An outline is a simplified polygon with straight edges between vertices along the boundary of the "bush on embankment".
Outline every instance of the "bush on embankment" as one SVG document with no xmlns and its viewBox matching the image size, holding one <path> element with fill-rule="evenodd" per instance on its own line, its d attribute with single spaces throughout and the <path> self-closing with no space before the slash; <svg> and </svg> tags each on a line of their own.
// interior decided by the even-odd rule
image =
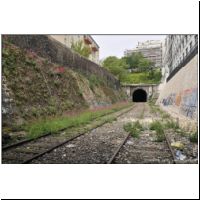
<svg viewBox="0 0 200 200">
<path fill-rule="evenodd" d="M 34 120 L 40 118 L 44 118 L 48 116 L 60 116 L 69 111 L 84 109 L 101 105 L 108 105 L 125 99 L 126 97 L 122 90 L 115 90 L 105 84 L 103 80 L 94 75 L 87 77 L 66 67 L 53 63 L 46 59 L 40 57 L 35 53 L 31 51 L 23 50 L 16 46 L 8 42 L 4 41 L 2 51 L 2 74 L 6 79 L 7 86 L 10 90 L 10 97 L 14 100 L 12 117 L 13 121 L 19 125 L 27 121 Z"/>
</svg>

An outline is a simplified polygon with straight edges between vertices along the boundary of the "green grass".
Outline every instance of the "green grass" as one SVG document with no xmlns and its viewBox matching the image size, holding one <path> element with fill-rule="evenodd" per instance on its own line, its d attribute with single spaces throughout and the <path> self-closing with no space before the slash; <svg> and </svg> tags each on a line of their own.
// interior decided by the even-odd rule
<svg viewBox="0 0 200 200">
<path fill-rule="evenodd" d="M 121 82 L 126 83 L 138 84 L 140 83 L 155 84 L 160 83 L 161 78 L 161 74 L 160 74 L 159 70 L 156 70 L 153 77 L 151 77 L 150 78 L 149 73 L 145 72 L 141 72 L 129 73 L 125 76 L 122 78 Z"/>
<path fill-rule="evenodd" d="M 151 129 L 149 130 L 155 130 L 156 132 L 156 140 L 157 142 L 161 142 L 165 140 L 164 129 L 164 128 L 163 124 L 159 121 L 155 121 L 151 123 L 149 128 Z"/>
<path fill-rule="evenodd" d="M 194 132 L 196 133 L 192 133 L 189 138 L 191 142 L 198 143 L 198 132 Z"/>
<path fill-rule="evenodd" d="M 157 105 L 156 106 L 154 101 L 156 100 L 152 101 L 154 100 L 150 100 L 148 103 L 150 107 L 152 113 L 158 113 L 159 112 L 160 114 L 160 109 Z"/>
<path fill-rule="evenodd" d="M 163 113 L 162 116 L 162 118 L 167 119 L 165 118 L 170 118 L 171 116 L 167 113 Z"/>
<path fill-rule="evenodd" d="M 143 129 L 144 130 L 142 125 L 141 125 L 139 121 L 135 121 L 137 122 L 130 123 L 130 122 L 124 125 L 123 127 L 125 131 L 130 133 L 132 136 L 132 137 L 137 138 L 139 138 L 140 133 Z"/>
<path fill-rule="evenodd" d="M 172 120 L 167 120 L 167 121 L 164 125 L 166 129 L 172 129 L 176 131 L 176 130 L 180 129 L 180 128 L 177 122 L 175 122 Z"/>
<path fill-rule="evenodd" d="M 126 105 L 123 105 L 105 110 L 89 111 L 84 112 L 76 116 L 67 117 L 65 116 L 60 117 L 56 117 L 49 119 L 37 121 L 33 123 L 30 123 L 24 126 L 24 128 L 28 133 L 27 137 L 30 138 L 36 138 L 44 134 L 49 132 L 54 133 L 58 132 L 59 130 L 71 128 L 76 127 L 80 127 L 84 125 L 88 124 L 94 120 L 106 115 L 117 111 L 130 106 L 130 104 Z M 116 119 L 114 118 L 106 118 L 107 122 L 111 122 Z"/>
</svg>

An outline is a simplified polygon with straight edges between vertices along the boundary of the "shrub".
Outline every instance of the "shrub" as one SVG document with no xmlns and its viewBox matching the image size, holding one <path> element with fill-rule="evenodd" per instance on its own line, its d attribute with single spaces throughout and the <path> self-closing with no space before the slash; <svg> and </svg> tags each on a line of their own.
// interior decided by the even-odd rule
<svg viewBox="0 0 200 200">
<path fill-rule="evenodd" d="M 94 75 L 92 75 L 88 78 L 89 82 L 89 86 L 93 91 L 94 89 L 94 88 L 104 84 L 102 80 L 96 76 Z"/>
<path fill-rule="evenodd" d="M 165 140 L 164 129 L 163 125 L 158 121 L 155 121 L 151 123 L 150 126 L 150 130 L 155 130 L 156 132 L 156 140 L 157 142 L 161 142 Z"/>
<path fill-rule="evenodd" d="M 165 122 L 165 126 L 164 124 L 165 128 L 170 129 L 174 129 L 175 130 L 179 129 L 179 127 L 178 123 L 173 121 L 174 120 L 168 120 L 166 124 Z"/>
<path fill-rule="evenodd" d="M 139 138 L 139 135 L 142 130 L 144 130 L 142 126 L 139 121 L 135 121 L 137 122 L 130 123 L 130 122 L 124 125 L 124 127 L 123 127 L 125 131 L 130 133 L 134 138 Z"/>
<path fill-rule="evenodd" d="M 189 138 L 191 142 L 198 143 L 198 133 L 196 132 L 194 133 L 192 133 Z"/>
</svg>

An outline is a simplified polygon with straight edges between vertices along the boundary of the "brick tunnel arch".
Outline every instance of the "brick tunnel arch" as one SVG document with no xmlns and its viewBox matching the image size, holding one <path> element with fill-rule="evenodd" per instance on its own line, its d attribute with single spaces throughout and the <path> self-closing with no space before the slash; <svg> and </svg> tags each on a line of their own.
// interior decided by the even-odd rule
<svg viewBox="0 0 200 200">
<path fill-rule="evenodd" d="M 134 91 L 132 95 L 132 101 L 135 102 L 146 102 L 147 100 L 147 92 L 145 90 L 141 89 L 138 89 Z"/>
</svg>

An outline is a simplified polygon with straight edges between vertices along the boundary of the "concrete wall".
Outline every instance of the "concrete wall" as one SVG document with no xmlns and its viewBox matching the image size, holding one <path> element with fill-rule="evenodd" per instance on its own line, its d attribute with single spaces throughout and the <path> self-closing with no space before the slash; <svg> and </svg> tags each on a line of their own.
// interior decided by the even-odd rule
<svg viewBox="0 0 200 200">
<path fill-rule="evenodd" d="M 142 85 L 138 84 L 133 84 L 131 85 L 123 85 L 121 86 L 125 93 L 126 93 L 130 100 L 132 100 L 132 96 L 134 92 L 135 91 L 139 89 L 141 89 L 145 91 L 146 91 L 147 95 L 147 98 L 151 97 L 151 96 L 156 94 L 158 90 L 158 85 L 152 84 L 146 84 L 148 85 L 140 84 Z"/>
<path fill-rule="evenodd" d="M 181 126 L 186 128 L 188 129 L 195 130 L 197 127 L 197 115 L 198 93 L 198 81 L 197 77 L 198 73 L 198 55 L 197 55 L 179 71 L 165 84 L 160 92 L 159 98 L 158 98 L 157 102 L 161 107 L 161 108 L 165 110 L 175 118 L 178 118 Z"/>
<path fill-rule="evenodd" d="M 69 48 L 54 39 L 50 36 L 44 35 L 3 35 L 3 43 L 5 39 L 6 39 L 23 49 L 33 51 L 39 55 L 40 56 L 49 59 L 51 62 L 59 64 L 59 65 L 71 68 L 87 76 L 94 75 L 98 76 L 100 78 L 104 79 L 106 84 L 111 87 L 115 89 L 119 89 L 120 85 L 119 80 L 118 80 L 109 72 L 104 68 L 101 67 L 97 64 L 85 58 L 74 52 Z"/>
</svg>

